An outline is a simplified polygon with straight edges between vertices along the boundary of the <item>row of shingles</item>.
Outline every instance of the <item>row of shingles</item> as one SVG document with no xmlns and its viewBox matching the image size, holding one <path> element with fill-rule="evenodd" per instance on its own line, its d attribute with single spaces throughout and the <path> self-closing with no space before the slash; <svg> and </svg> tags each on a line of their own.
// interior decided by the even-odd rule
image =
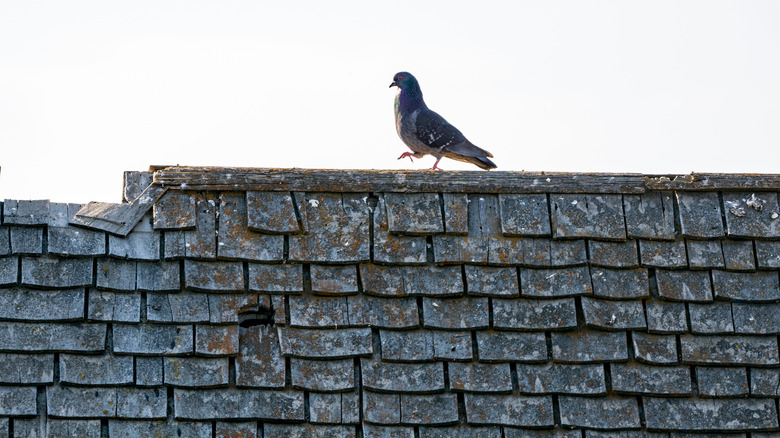
<svg viewBox="0 0 780 438">
<path fill-rule="evenodd" d="M 633 313 L 636 313 L 637 315 L 641 315 L 642 314 L 641 309 L 637 309 L 641 311 L 635 312 Z M 634 250 L 634 254 L 636 252 L 635 248 Z M 613 315 L 613 321 L 615 317 Z M 575 204 L 576 204 L 576 202 L 572 203 Z M 673 226 L 672 224 L 672 228 L 673 230 Z M 600 309 L 603 310 L 605 309 Z M 690 382 L 689 385 L 690 387 Z M 634 257 L 635 259 L 635 256 Z"/>
<path fill-rule="evenodd" d="M 155 397 L 152 404 L 148 403 L 151 393 L 127 388 L 98 388 L 81 389 L 58 385 L 58 383 L 82 385 L 112 385 L 131 384 L 133 376 L 133 357 L 117 358 L 110 355 L 84 356 L 75 353 L 104 353 L 107 325 L 83 324 L 84 319 L 105 321 L 105 304 L 97 292 L 90 293 L 89 310 L 85 316 L 85 290 L 93 285 L 93 257 L 106 255 L 106 235 L 102 233 L 68 227 L 68 220 L 80 206 L 69 204 L 57 204 L 46 201 L 22 201 L 14 203 L 5 216 L 6 223 L 12 223 L 11 236 L 15 234 L 14 226 L 25 225 L 30 232 L 21 234 L 25 239 L 11 239 L 11 252 L 37 257 L 24 257 L 21 263 L 21 286 L 3 293 L 4 307 L 10 311 L 3 318 L 24 321 L 3 324 L 12 336 L 1 336 L 7 344 L 2 348 L 15 353 L 5 354 L 3 364 L 8 370 L 2 374 L 21 384 L 46 384 L 45 394 L 46 402 L 46 413 L 50 416 L 73 417 L 90 417 L 93 400 L 83 392 L 95 390 L 99 400 L 95 403 L 106 409 L 95 416 L 145 417 L 146 411 L 165 404 L 165 398 Z M 56 420 L 40 416 L 33 420 L 15 419 L 13 425 L 18 436 L 47 433 L 57 435 L 97 435 L 100 429 L 100 420 Z M 96 278 L 100 289 L 109 288 L 116 274 L 106 259 L 99 259 L 105 276 Z M 112 242 L 111 256 L 130 256 L 138 242 L 129 245 L 122 241 Z M 136 285 L 136 272 L 122 269 L 124 279 Z M 139 313 L 139 305 L 131 301 L 125 305 L 127 314 Z M 20 354 L 19 351 L 41 351 L 45 354 Z M 154 270 L 154 265 L 148 264 L 145 268 Z M 158 259 L 158 252 L 149 258 Z M 48 321 L 32 324 L 28 321 Z M 71 325 L 62 321 L 77 321 Z M 18 408 L 23 403 L 11 403 Z M 30 290 L 27 286 L 44 290 Z M 106 399 L 112 401 L 103 407 Z"/>
</svg>

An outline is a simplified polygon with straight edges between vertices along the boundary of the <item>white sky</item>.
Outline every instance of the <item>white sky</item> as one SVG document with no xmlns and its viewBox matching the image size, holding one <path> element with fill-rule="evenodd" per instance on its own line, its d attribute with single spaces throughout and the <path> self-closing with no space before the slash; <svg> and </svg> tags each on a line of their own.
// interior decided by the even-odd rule
<svg viewBox="0 0 780 438">
<path fill-rule="evenodd" d="M 708 172 L 780 173 L 780 1 L 579 1 L 263 1 L 163 1 L 4 0 L 0 8 L 0 199 L 51 199 L 59 202 L 120 201 L 123 170 L 146 170 L 150 164 L 393 169 L 428 169 L 433 163 L 431 156 L 414 162 L 395 160 L 406 149 L 395 133 L 392 111 L 395 89 L 387 89 L 395 72 L 407 69 L 419 78 L 428 105 L 458 127 L 472 142 L 492 152 L 500 170 L 669 173 Z M 442 160 L 443 169 L 477 169 L 471 165 Z"/>
</svg>

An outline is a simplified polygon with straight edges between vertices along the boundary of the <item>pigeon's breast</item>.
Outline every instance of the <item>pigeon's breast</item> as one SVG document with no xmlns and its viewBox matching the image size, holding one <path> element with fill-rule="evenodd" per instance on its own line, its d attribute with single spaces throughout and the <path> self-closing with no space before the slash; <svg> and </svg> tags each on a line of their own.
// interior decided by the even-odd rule
<svg viewBox="0 0 780 438">
<path fill-rule="evenodd" d="M 418 152 L 416 133 L 416 120 L 420 110 L 418 109 L 407 115 L 396 114 L 396 126 L 398 134 L 402 141 L 414 151 Z"/>
</svg>

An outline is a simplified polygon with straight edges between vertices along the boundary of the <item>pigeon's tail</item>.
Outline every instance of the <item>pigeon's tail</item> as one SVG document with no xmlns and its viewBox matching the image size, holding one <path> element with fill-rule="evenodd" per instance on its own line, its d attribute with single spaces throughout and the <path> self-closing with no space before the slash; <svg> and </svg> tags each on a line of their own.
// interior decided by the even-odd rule
<svg viewBox="0 0 780 438">
<path fill-rule="evenodd" d="M 471 163 L 475 165 L 484 170 L 489 170 L 497 168 L 496 164 L 486 157 L 473 157 L 461 156 L 463 161 Z"/>
</svg>

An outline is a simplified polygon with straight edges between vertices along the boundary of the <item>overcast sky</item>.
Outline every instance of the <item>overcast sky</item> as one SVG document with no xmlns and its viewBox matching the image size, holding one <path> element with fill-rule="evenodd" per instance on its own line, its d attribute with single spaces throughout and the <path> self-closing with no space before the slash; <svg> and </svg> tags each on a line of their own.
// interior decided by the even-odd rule
<svg viewBox="0 0 780 438">
<path fill-rule="evenodd" d="M 417 75 L 429 106 L 455 125 L 474 143 L 492 152 L 499 170 L 656 173 L 729 172 L 780 173 L 780 1 L 421 1 L 168 1 L 40 0 L 0 2 L 0 199 L 51 199 L 59 202 L 120 201 L 123 170 L 146 170 L 151 164 L 228 166 L 391 169 L 428 169 L 435 159 L 395 160 L 406 148 L 395 133 L 392 110 L 395 90 L 387 88 L 395 72 L 405 70 Z M 443 159 L 440 166 L 451 171 L 476 167 Z"/>
</svg>

